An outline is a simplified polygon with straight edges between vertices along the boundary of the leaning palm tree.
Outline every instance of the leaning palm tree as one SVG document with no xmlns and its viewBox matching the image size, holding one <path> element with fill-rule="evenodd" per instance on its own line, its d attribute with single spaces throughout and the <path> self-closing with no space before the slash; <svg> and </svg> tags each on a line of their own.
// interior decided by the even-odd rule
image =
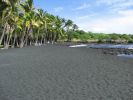
<svg viewBox="0 0 133 100">
<path fill-rule="evenodd" d="M 33 2 L 33 0 L 0 0 L 0 45 L 2 44 L 6 48 L 10 47 L 8 46 L 14 47 L 16 46 L 21 48 L 24 46 L 34 44 L 40 44 L 48 42 L 55 43 L 53 42 L 57 42 L 57 40 L 63 37 L 68 37 L 68 40 L 71 40 L 71 34 L 70 34 L 73 29 L 74 32 L 77 28 L 77 27 L 71 20 L 67 20 L 58 16 L 55 16 L 46 12 L 45 12 L 41 9 L 36 10 L 34 7 Z"/>
<path fill-rule="evenodd" d="M 8 49 L 12 38 L 14 34 L 13 34 L 15 31 L 16 27 L 16 23 L 18 19 L 18 17 L 19 16 L 15 15 L 15 13 L 12 13 L 9 18 L 8 21 L 8 26 L 7 30 L 8 32 L 6 34 L 6 38 L 4 44 L 4 48 L 7 49 Z M 11 43 L 11 45 L 12 45 L 12 44 Z"/>
<path fill-rule="evenodd" d="M 6 32 L 11 26 L 9 25 L 13 24 L 9 22 L 13 19 L 11 18 L 14 13 L 14 11 L 15 13 L 17 9 L 17 5 L 19 1 L 20 0 L 3 0 L 1 1 L 0 2 L 0 9 L 1 7 L 0 12 L 0 16 L 1 20 L 0 21 L 1 25 L 3 28 L 2 29 L 2 33 L 0 39 L 0 45 L 1 45 Z"/>
<path fill-rule="evenodd" d="M 1 29 L 2 33 L 0 35 L 0 45 L 1 45 L 6 31 L 7 29 L 7 19 L 10 15 L 11 10 L 11 6 L 10 6 L 9 2 L 2 0 L 0 2 L 0 17 L 1 21 L 0 19 Z"/>
</svg>

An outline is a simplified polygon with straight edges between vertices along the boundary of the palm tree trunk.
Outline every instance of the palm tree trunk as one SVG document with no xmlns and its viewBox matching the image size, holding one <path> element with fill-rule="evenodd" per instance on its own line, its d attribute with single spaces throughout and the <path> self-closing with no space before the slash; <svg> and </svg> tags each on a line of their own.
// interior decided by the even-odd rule
<svg viewBox="0 0 133 100">
<path fill-rule="evenodd" d="M 44 37 L 43 42 L 44 46 L 46 43 L 46 38 Z"/>
<path fill-rule="evenodd" d="M 6 25 L 4 25 L 4 27 L 0 40 L 0 44 L 1 46 L 5 33 L 6 29 Z"/>
<path fill-rule="evenodd" d="M 16 47 L 15 46 L 16 40 L 17 35 L 16 37 L 16 31 L 13 39 L 12 48 Z"/>
<path fill-rule="evenodd" d="M 9 29 L 9 34 L 7 34 L 6 40 L 4 46 L 5 49 L 8 49 L 9 48 L 9 44 L 11 39 L 11 26 Z"/>
<path fill-rule="evenodd" d="M 38 46 L 38 35 L 37 38 L 35 40 L 35 46 Z"/>
<path fill-rule="evenodd" d="M 29 44 L 31 47 L 32 43 L 32 38 L 29 38 Z"/>
<path fill-rule="evenodd" d="M 26 28 L 25 28 L 21 38 L 20 41 L 20 46 L 18 47 L 23 48 L 24 46 L 24 39 L 26 32 Z"/>
<path fill-rule="evenodd" d="M 28 44 L 28 37 L 27 35 L 24 41 L 25 46 L 29 45 Z"/>
<path fill-rule="evenodd" d="M 16 46 L 19 47 L 20 47 L 19 43 L 19 39 L 17 37 L 16 42 Z"/>
<path fill-rule="evenodd" d="M 12 49 L 13 48 L 15 47 L 16 37 L 14 37 L 12 45 Z"/>
<path fill-rule="evenodd" d="M 6 44 L 5 42 L 4 48 L 7 49 L 9 48 L 9 46 L 11 38 L 11 34 L 10 32 L 9 37 L 7 34 Z"/>
<path fill-rule="evenodd" d="M 43 43 L 43 38 L 42 36 L 40 42 L 42 46 Z"/>
<path fill-rule="evenodd" d="M 23 48 L 24 44 L 24 34 L 20 40 L 20 48 Z"/>
</svg>

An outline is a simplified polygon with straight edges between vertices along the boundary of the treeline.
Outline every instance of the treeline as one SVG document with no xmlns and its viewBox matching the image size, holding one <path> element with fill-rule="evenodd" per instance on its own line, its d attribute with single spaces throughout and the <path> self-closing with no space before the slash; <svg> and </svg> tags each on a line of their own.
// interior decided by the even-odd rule
<svg viewBox="0 0 133 100">
<path fill-rule="evenodd" d="M 106 43 L 133 43 L 133 35 L 131 34 L 123 34 L 111 33 L 113 34 L 100 33 L 86 32 L 82 30 L 77 30 L 74 32 L 72 32 L 71 37 L 73 41 L 86 42 L 91 42 Z"/>
<path fill-rule="evenodd" d="M 58 39 L 65 38 L 69 41 L 71 40 L 70 33 L 70 32 L 74 31 L 79 27 L 75 24 L 74 24 L 72 20 L 67 20 L 58 16 L 55 16 L 46 12 L 41 9 L 38 9 L 34 8 L 33 1 L 34 0 L 0 0 L 0 47 L 5 47 L 3 48 L 7 49 L 10 47 L 15 48 L 13 47 L 17 47 L 21 48 L 28 45 L 41 45 L 47 43 L 52 43 L 57 42 Z"/>
</svg>

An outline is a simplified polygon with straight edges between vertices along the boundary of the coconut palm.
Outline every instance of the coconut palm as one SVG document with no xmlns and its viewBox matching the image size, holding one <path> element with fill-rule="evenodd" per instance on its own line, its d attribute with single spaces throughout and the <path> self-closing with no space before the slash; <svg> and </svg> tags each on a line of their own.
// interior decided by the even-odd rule
<svg viewBox="0 0 133 100">
<path fill-rule="evenodd" d="M 46 42 L 51 43 L 57 42 L 57 40 L 63 37 L 67 36 L 69 41 L 70 39 L 71 41 L 71 34 L 70 34 L 73 29 L 74 32 L 77 28 L 77 27 L 71 20 L 67 20 L 58 16 L 55 16 L 46 12 L 41 9 L 36 10 L 34 7 L 33 2 L 33 0 L 0 0 L 0 45 L 2 44 L 6 48 L 10 47 L 8 46 L 14 47 L 18 47 L 22 48 L 22 47 L 27 45 L 36 44 L 36 45 L 46 43 Z"/>
<path fill-rule="evenodd" d="M 56 29 L 56 32 L 54 40 L 56 43 L 57 41 L 60 37 L 64 35 L 64 30 L 65 20 L 63 19 L 58 16 L 55 17 L 56 21 L 55 25 Z"/>
<path fill-rule="evenodd" d="M 6 38 L 4 44 L 4 48 L 7 49 L 8 49 L 12 38 L 14 34 L 13 34 L 15 31 L 16 27 L 16 23 L 18 19 L 18 17 L 19 16 L 15 15 L 15 13 L 12 13 L 7 21 L 8 25 L 7 31 L 6 34 Z"/>
<path fill-rule="evenodd" d="M 2 33 L 0 39 L 0 45 L 1 45 L 4 38 L 5 34 L 6 34 L 6 40 L 4 41 L 6 41 L 5 46 L 7 49 L 8 47 L 9 42 L 10 44 L 10 38 L 12 33 L 14 29 L 13 28 L 13 17 L 17 10 L 17 5 L 19 1 L 20 0 L 4 0 L 0 1 L 1 4 L 0 5 L 1 10 L 0 11 L 1 24 L 2 28 Z M 5 33 L 8 31 L 9 31 L 9 34 L 7 34 Z"/>
<path fill-rule="evenodd" d="M 71 41 L 71 34 L 73 25 L 73 21 L 71 20 L 67 20 L 65 24 L 66 29 L 68 37 L 67 36 L 67 41 Z"/>
<path fill-rule="evenodd" d="M 1 21 L 0 19 L 1 28 L 2 34 L 1 32 L 0 44 L 1 46 L 5 33 L 6 32 L 8 23 L 7 24 L 7 19 L 10 15 L 11 11 L 11 4 L 10 6 L 9 1 L 5 0 L 1 0 L 0 3 L 0 17 Z"/>
<path fill-rule="evenodd" d="M 21 48 L 26 44 L 27 45 L 28 38 L 32 33 L 31 34 L 32 30 L 34 24 L 35 26 L 35 20 L 36 14 L 34 10 L 36 9 L 33 7 L 33 0 L 28 0 L 23 3 L 21 3 L 21 5 L 24 11 L 23 14 L 24 12 L 23 18 L 24 22 L 23 23 L 23 31 L 20 41 L 20 48 Z"/>
<path fill-rule="evenodd" d="M 42 9 L 38 9 L 38 21 L 40 22 L 37 22 L 41 24 L 40 25 L 38 29 L 38 34 L 36 35 L 38 35 L 36 39 L 36 43 L 37 42 L 39 37 L 40 37 L 40 44 L 43 45 L 41 44 L 45 43 L 45 34 L 47 31 L 47 20 L 46 13 L 48 12 L 44 12 Z"/>
<path fill-rule="evenodd" d="M 76 31 L 78 28 L 79 27 L 75 24 L 74 23 L 72 27 L 73 31 Z"/>
</svg>

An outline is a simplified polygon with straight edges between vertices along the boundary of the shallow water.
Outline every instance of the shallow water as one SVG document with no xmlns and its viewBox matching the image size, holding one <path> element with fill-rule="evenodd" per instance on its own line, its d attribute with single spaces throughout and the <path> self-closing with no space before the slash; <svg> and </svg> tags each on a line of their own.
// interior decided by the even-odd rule
<svg viewBox="0 0 133 100">
<path fill-rule="evenodd" d="M 82 45 L 72 45 L 68 47 L 81 47 L 94 48 L 115 48 L 120 49 L 118 48 L 123 49 L 133 49 L 133 44 L 121 44 L 117 45 L 109 44 L 87 44 L 89 45 L 85 44 L 80 44 Z"/>
<path fill-rule="evenodd" d="M 133 54 L 129 55 L 123 54 L 118 54 L 120 55 L 116 55 L 120 57 L 132 58 L 133 58 Z"/>
<path fill-rule="evenodd" d="M 111 49 L 133 49 L 133 44 L 126 44 L 128 45 L 124 44 L 115 45 L 111 44 L 87 44 L 89 45 L 85 44 L 80 44 L 82 45 L 72 45 L 68 47 L 77 48 L 78 46 L 78 48 L 82 47 L 91 48 L 100 48 L 105 49 L 103 48 L 108 49 L 106 48 Z M 120 54 L 116 56 L 128 58 L 133 58 L 133 54 L 128 55 L 126 54 Z"/>
<path fill-rule="evenodd" d="M 89 48 L 115 48 L 120 49 L 118 48 L 123 49 L 133 49 L 133 44 L 126 44 L 128 45 L 124 44 L 115 45 L 111 44 L 96 44 L 98 45 L 93 44 L 92 45 L 88 45 Z"/>
</svg>

